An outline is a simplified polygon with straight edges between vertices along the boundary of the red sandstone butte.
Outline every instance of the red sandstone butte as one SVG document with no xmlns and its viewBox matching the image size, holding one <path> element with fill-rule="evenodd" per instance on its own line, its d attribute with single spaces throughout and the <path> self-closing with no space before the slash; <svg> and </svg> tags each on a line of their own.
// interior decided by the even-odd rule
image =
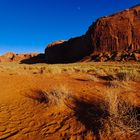
<svg viewBox="0 0 140 140">
<path fill-rule="evenodd" d="M 107 52 L 115 52 L 113 51 L 122 52 L 132 52 L 138 50 L 140 50 L 140 5 L 136 6 L 118 13 L 114 14 L 110 16 L 103 17 L 99 19 L 91 25 L 85 35 L 79 37 L 73 38 L 67 41 L 58 42 L 51 44 L 49 44 L 45 51 L 46 58 L 46 62 L 51 63 L 69 63 L 78 61 L 91 54 L 95 54 Z"/>
</svg>

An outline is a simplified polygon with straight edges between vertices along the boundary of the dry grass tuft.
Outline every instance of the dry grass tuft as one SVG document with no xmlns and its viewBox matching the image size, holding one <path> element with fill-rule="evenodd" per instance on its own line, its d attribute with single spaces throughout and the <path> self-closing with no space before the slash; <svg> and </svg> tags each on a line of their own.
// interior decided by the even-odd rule
<svg viewBox="0 0 140 140">
<path fill-rule="evenodd" d="M 138 72 L 133 70 L 134 71 L 125 71 L 119 72 L 116 74 L 117 78 L 117 80 L 122 81 L 139 81 L 140 76 L 140 72 L 139 74 Z"/>
<path fill-rule="evenodd" d="M 90 82 L 91 81 L 98 82 L 100 80 L 96 77 L 98 76 L 92 75 L 88 75 L 87 78 Z"/>
<path fill-rule="evenodd" d="M 31 93 L 26 93 L 25 96 L 29 98 L 34 100 L 35 101 L 36 101 L 40 103 L 48 103 L 49 101 L 48 97 L 46 93 L 40 90 L 34 90 L 36 91 L 32 91 Z"/>
<path fill-rule="evenodd" d="M 34 100 L 35 101 L 39 102 L 40 103 L 44 103 L 49 105 L 50 106 L 58 105 L 57 106 L 57 107 L 62 106 L 60 107 L 65 106 L 66 103 L 65 103 L 70 97 L 71 99 L 71 93 L 69 89 L 68 89 L 66 85 L 58 85 L 52 89 L 48 90 L 40 90 L 32 91 L 31 94 L 26 94 L 26 98 L 27 97 Z"/>
<path fill-rule="evenodd" d="M 104 130 L 107 136 L 111 136 L 113 133 L 114 137 L 119 136 L 126 134 L 127 136 L 128 132 L 131 136 L 133 136 L 137 135 L 140 131 L 140 120 L 138 120 L 139 115 L 140 115 L 138 111 L 137 112 L 137 107 L 134 106 L 129 104 L 130 103 L 125 102 L 118 93 L 114 93 L 111 91 L 110 90 L 105 96 L 106 105 L 108 109 L 109 114 L 108 119 L 106 123 L 106 128 L 105 126 Z"/>
<path fill-rule="evenodd" d="M 114 81 L 108 81 L 106 84 L 107 87 L 110 88 L 116 88 L 114 89 L 121 87 L 122 87 L 123 83 L 121 83 L 117 80 L 112 80 Z"/>
<path fill-rule="evenodd" d="M 113 92 L 112 89 L 108 89 L 108 90 L 103 101 L 101 102 L 91 102 L 78 98 L 74 97 L 69 89 L 66 85 L 58 85 L 53 88 L 53 89 L 49 90 L 37 91 L 32 95 L 28 95 L 28 97 L 40 103 L 45 103 L 49 106 L 56 106 L 58 110 L 59 109 L 66 109 L 68 108 L 75 112 L 75 115 L 80 122 L 84 125 L 87 130 L 93 132 L 91 133 L 97 136 L 95 137 L 105 138 L 103 137 L 110 138 L 119 138 L 120 136 L 133 138 L 137 136 L 140 132 L 140 115 L 138 111 L 136 110 L 139 109 L 140 111 L 140 107 L 136 107 L 124 101 L 118 92 Z"/>
<path fill-rule="evenodd" d="M 71 92 L 67 87 L 66 85 L 59 85 L 50 90 L 49 91 L 45 90 L 44 89 L 45 96 L 46 94 L 49 101 L 49 104 L 54 105 L 60 106 L 62 106 L 60 107 L 65 106 L 65 104 L 66 100 L 70 98 L 71 94 Z"/>
</svg>

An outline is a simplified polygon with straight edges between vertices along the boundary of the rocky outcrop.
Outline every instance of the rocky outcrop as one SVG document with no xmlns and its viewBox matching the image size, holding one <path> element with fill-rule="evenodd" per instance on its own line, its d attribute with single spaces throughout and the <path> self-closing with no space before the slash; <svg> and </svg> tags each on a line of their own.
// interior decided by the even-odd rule
<svg viewBox="0 0 140 140">
<path fill-rule="evenodd" d="M 91 45 L 89 44 L 91 44 L 91 40 L 89 40 L 87 36 L 80 36 L 82 37 L 73 38 L 68 41 L 65 41 L 62 43 L 57 44 L 57 42 L 52 44 L 48 44 L 50 45 L 46 48 L 45 52 L 46 58 L 46 62 L 49 63 L 67 63 L 74 62 L 78 61 L 84 57 L 91 54 L 93 51 L 93 49 Z"/>
<path fill-rule="evenodd" d="M 134 56 L 136 61 L 140 61 L 140 53 L 134 53 Z"/>
<path fill-rule="evenodd" d="M 140 61 L 140 51 L 127 52 L 125 51 L 117 52 L 119 51 L 116 51 L 112 52 L 101 52 L 97 54 L 94 54 L 94 53 L 89 56 L 85 57 L 81 60 L 79 61 L 81 62 L 85 62 L 89 61 L 87 62 L 92 61 L 99 62 L 114 61 Z"/>
<path fill-rule="evenodd" d="M 16 62 L 14 61 L 19 62 L 20 62 L 24 60 L 29 60 L 33 58 L 38 56 L 40 54 L 36 53 L 24 54 L 18 54 L 10 52 L 9 52 L 5 54 L 0 56 L 0 62 L 14 62 L 12 61 Z"/>
<path fill-rule="evenodd" d="M 137 6 L 136 6 L 118 13 L 110 16 L 100 18 L 90 26 L 89 30 L 87 31 L 85 35 L 81 36 L 82 37 L 73 38 L 67 41 L 58 42 L 52 43 L 54 44 L 49 44 L 45 51 L 46 58 L 46 62 L 51 63 L 67 63 L 74 62 L 78 61 L 91 54 L 94 55 L 99 55 L 97 54 L 108 52 L 112 54 L 114 52 L 118 52 L 116 53 L 123 52 L 130 53 L 140 49 L 140 5 L 139 5 Z"/>
<path fill-rule="evenodd" d="M 60 40 L 53 42 L 49 44 L 48 43 L 48 47 L 53 47 L 53 46 L 61 44 L 65 42 L 64 40 Z"/>
<path fill-rule="evenodd" d="M 109 51 L 107 52 L 118 51 L 134 51 L 140 49 L 140 6 L 137 6 L 119 13 L 112 15 L 108 17 L 104 17 L 100 19 L 97 20 L 90 28 L 87 33 L 88 34 L 91 36 L 92 42 L 94 48 L 94 52 L 102 52 Z"/>
</svg>

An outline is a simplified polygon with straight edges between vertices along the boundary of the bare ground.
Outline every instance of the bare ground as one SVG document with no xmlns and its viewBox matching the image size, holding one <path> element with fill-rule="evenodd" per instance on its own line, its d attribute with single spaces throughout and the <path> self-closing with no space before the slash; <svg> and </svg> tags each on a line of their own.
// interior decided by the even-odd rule
<svg viewBox="0 0 140 140">
<path fill-rule="evenodd" d="M 101 132 L 103 126 L 100 122 L 100 120 L 105 119 L 107 115 L 105 111 L 103 113 L 100 107 L 104 102 L 106 94 L 111 91 L 112 93 L 116 92 L 120 94 L 122 98 L 128 103 L 140 109 L 140 81 L 139 79 L 140 67 L 139 63 L 129 64 L 119 64 L 121 63 L 116 64 L 112 63 L 108 64 L 104 63 L 75 64 L 65 65 L 48 65 L 44 64 L 28 65 L 24 65 L 13 63 L 1 63 L 0 66 L 0 140 L 72 140 L 112 139 L 117 135 L 106 134 Z M 51 94 L 54 89 L 59 95 L 60 92 L 65 94 L 58 97 L 55 93 L 51 99 L 45 98 L 49 100 L 45 102 L 42 100 L 38 99 L 36 95 L 41 95 L 38 93 L 45 91 Z M 116 74 L 123 70 L 131 71 L 134 70 L 138 74 L 134 77 L 130 77 L 127 80 L 127 77 L 123 77 L 124 79 L 116 79 Z M 126 139 L 140 139 L 139 130 L 135 136 L 129 135 Z M 119 139 L 124 139 L 127 137 L 124 135 Z M 118 133 L 117 136 L 121 136 Z"/>
</svg>

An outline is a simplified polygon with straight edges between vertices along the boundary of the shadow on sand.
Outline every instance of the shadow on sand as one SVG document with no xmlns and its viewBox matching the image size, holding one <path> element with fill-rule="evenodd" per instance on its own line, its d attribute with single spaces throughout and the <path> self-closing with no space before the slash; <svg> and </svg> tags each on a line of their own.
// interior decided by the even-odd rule
<svg viewBox="0 0 140 140">
<path fill-rule="evenodd" d="M 103 101 L 88 101 L 84 99 L 80 99 L 73 98 L 73 103 L 66 105 L 70 108 L 75 112 L 75 115 L 78 121 L 80 121 L 85 127 L 87 131 L 92 132 L 93 132 L 94 136 L 95 136 L 96 140 L 100 140 L 100 132 L 105 128 L 105 124 L 108 120 L 110 116 L 110 112 L 109 112 L 107 104 Z M 135 117 L 136 115 L 135 122 L 140 122 L 140 107 L 137 107 L 133 106 L 132 111 L 135 112 Z M 140 126 L 136 126 L 139 128 L 140 128 Z M 139 132 L 140 130 L 138 129 L 137 131 Z M 129 115 L 131 114 L 127 114 L 125 115 Z M 127 126 L 130 127 L 132 126 Z M 125 123 L 125 120 L 124 121 Z"/>
<path fill-rule="evenodd" d="M 103 102 L 102 103 L 100 102 L 94 102 L 96 101 L 91 102 L 81 99 L 80 100 L 75 98 L 73 98 L 73 103 L 71 104 L 66 105 L 73 110 L 74 110 L 76 118 L 84 125 L 87 131 L 93 132 L 97 140 L 101 139 L 99 137 L 99 131 L 104 127 L 103 124 L 104 126 L 103 120 L 106 120 L 109 115 L 109 114 Z"/>
<path fill-rule="evenodd" d="M 38 54 L 38 55 L 33 57 L 29 59 L 25 59 L 20 61 L 20 64 L 34 64 L 41 63 L 45 63 L 45 54 Z"/>
<path fill-rule="evenodd" d="M 70 96 L 67 98 L 62 99 L 64 98 L 59 97 L 58 100 L 64 100 L 65 105 L 69 108 L 74 111 L 74 115 L 81 124 L 86 128 L 86 132 L 92 132 L 94 135 L 96 139 L 96 140 L 100 140 L 100 132 L 105 128 L 105 124 L 108 120 L 109 117 L 111 117 L 108 109 L 108 105 L 102 100 L 94 101 L 96 100 L 88 100 L 84 98 L 77 98 L 74 96 Z M 49 99 L 47 95 L 43 92 L 38 90 L 39 91 L 35 91 L 31 92 L 35 94 L 31 95 L 28 94 L 24 96 L 34 100 L 40 102 L 38 103 L 43 103 L 48 104 L 49 102 L 49 100 L 54 100 L 55 96 L 58 97 L 55 95 L 52 96 L 54 97 Z M 140 121 L 140 107 L 138 106 L 133 106 L 132 111 L 136 113 L 135 115 L 136 115 L 135 121 L 138 122 Z M 127 111 L 125 115 L 131 115 Z M 140 130 L 138 129 L 137 131 L 139 132 Z M 124 122 L 126 121 L 125 119 Z M 129 125 L 128 127 L 130 127 Z M 140 126 L 139 127 L 140 129 Z"/>
</svg>

